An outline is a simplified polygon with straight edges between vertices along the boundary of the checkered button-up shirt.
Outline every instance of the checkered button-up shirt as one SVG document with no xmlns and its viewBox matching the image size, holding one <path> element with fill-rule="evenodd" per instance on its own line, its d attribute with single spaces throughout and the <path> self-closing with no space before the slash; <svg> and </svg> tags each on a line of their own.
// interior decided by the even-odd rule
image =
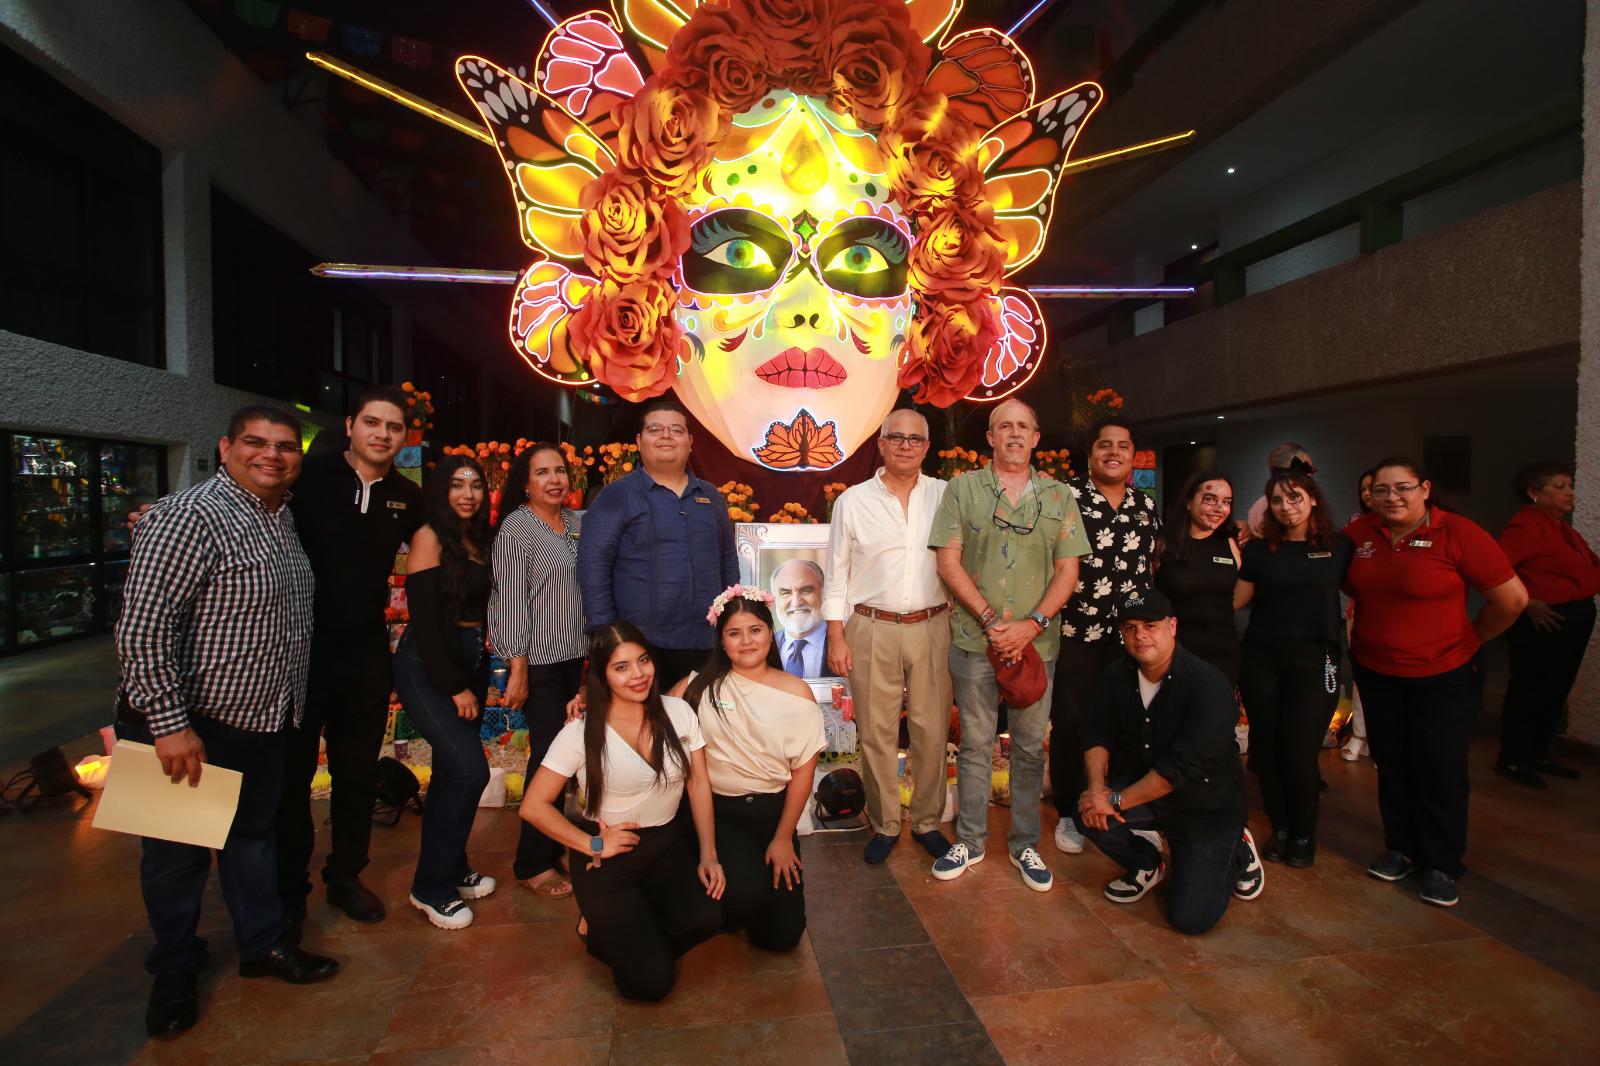
<svg viewBox="0 0 1600 1066">
<path fill-rule="evenodd" d="M 206 716 L 244 730 L 271 733 L 300 718 L 304 706 L 312 622 L 313 575 L 286 505 L 272 511 L 220 469 L 213 478 L 162 500 L 136 525 L 122 611 L 114 637 L 123 672 L 118 699 L 145 719 L 153 737 L 187 729 L 191 715 Z"/>
</svg>

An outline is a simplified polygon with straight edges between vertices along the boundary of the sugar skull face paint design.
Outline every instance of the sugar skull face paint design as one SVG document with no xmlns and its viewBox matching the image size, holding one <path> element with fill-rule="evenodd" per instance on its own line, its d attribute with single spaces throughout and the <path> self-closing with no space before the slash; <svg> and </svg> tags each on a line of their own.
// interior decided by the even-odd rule
<svg viewBox="0 0 1600 1066">
<path fill-rule="evenodd" d="M 900 208 L 890 202 L 881 155 L 874 138 L 817 99 L 776 91 L 733 120 L 733 129 L 688 199 L 692 244 L 680 263 L 677 318 L 687 338 L 675 387 L 681 402 L 734 454 L 783 469 L 820 469 L 839 462 L 874 433 L 898 396 L 897 365 L 911 316 L 912 295 L 907 278 L 912 235 Z"/>
</svg>

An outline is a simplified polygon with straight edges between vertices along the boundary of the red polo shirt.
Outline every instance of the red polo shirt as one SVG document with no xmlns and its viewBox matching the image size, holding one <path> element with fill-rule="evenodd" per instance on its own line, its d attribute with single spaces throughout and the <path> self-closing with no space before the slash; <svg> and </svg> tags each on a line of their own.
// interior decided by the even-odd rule
<svg viewBox="0 0 1600 1066">
<path fill-rule="evenodd" d="M 1357 548 L 1346 578 L 1346 587 L 1356 604 L 1350 651 L 1353 660 L 1368 669 L 1397 677 L 1426 677 L 1454 670 L 1469 661 L 1480 645 L 1467 610 L 1468 586 L 1484 591 L 1502 584 L 1516 576 L 1500 547 L 1484 529 L 1460 515 L 1430 508 L 1425 523 L 1394 546 L 1379 516 L 1363 515 L 1345 528 Z"/>
<path fill-rule="evenodd" d="M 1588 599 L 1600 593 L 1600 560 L 1577 531 L 1568 523 L 1557 519 L 1535 506 L 1528 505 L 1516 514 L 1503 530 L 1498 542 L 1517 574 L 1523 581 L 1531 598 L 1550 604 L 1559 604 Z"/>
</svg>

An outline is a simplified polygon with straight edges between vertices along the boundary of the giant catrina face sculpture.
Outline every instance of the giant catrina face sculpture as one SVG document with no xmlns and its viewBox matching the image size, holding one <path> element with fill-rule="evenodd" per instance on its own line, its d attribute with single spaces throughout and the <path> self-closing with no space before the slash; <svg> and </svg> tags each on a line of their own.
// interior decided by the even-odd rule
<svg viewBox="0 0 1600 1066">
<path fill-rule="evenodd" d="M 1043 353 L 1042 318 L 1031 296 L 1003 280 L 1037 256 L 1046 233 L 1062 163 L 1102 93 L 1090 82 L 1035 102 L 1032 67 L 1008 37 L 988 28 L 951 33 L 961 0 L 735 0 L 698 6 L 663 0 L 613 0 L 615 15 L 593 11 L 564 22 L 547 38 L 529 82 L 474 56 L 458 61 L 458 78 L 490 128 L 515 193 L 523 239 L 544 257 L 524 271 L 510 316 L 511 339 L 532 369 L 567 386 L 607 385 L 627 400 L 641 400 L 670 390 L 734 454 L 777 470 L 819 470 L 836 464 L 872 435 L 904 387 L 926 404 L 1000 400 L 1030 379 Z"/>
</svg>

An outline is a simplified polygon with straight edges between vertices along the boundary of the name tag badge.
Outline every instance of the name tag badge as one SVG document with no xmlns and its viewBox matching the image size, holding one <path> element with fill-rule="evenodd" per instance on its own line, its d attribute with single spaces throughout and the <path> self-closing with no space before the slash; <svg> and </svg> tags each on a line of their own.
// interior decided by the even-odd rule
<svg viewBox="0 0 1600 1066">
<path fill-rule="evenodd" d="M 1333 553 L 1326 551 L 1320 552 L 1310 552 L 1306 555 L 1308 559 L 1319 559 L 1332 558 Z"/>
<path fill-rule="evenodd" d="M 708 498 L 702 497 L 696 497 L 694 501 L 698 504 L 703 504 L 708 505 L 712 502 Z"/>
<path fill-rule="evenodd" d="M 1418 548 L 1431 548 L 1432 544 L 1431 540 L 1413 539 L 1415 540 L 1410 541 L 1410 546 Z"/>
<path fill-rule="evenodd" d="M 387 506 L 389 509 L 402 511 L 407 509 L 407 502 L 392 500 L 387 502 Z"/>
<path fill-rule="evenodd" d="M 1232 557 L 1214 556 L 1212 562 L 1223 565 L 1234 566 L 1234 561 Z"/>
</svg>

